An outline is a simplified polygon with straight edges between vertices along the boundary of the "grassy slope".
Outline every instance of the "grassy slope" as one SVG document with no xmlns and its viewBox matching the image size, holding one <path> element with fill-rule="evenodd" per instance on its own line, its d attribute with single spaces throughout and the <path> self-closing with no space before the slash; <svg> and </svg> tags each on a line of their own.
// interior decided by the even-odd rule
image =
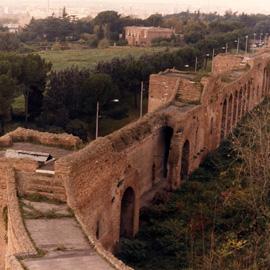
<svg viewBox="0 0 270 270">
<path fill-rule="evenodd" d="M 84 68 L 91 67 L 95 66 L 98 62 L 103 61 L 108 61 L 116 57 L 125 57 L 129 55 L 136 57 L 138 57 L 145 53 L 149 53 L 158 52 L 165 50 L 165 48 L 160 47 L 156 48 L 148 47 L 150 48 L 128 47 L 112 47 L 105 49 L 93 49 L 75 50 L 53 51 L 43 51 L 38 53 L 48 61 L 53 62 L 53 69 L 57 71 L 76 65 L 80 68 Z"/>
</svg>

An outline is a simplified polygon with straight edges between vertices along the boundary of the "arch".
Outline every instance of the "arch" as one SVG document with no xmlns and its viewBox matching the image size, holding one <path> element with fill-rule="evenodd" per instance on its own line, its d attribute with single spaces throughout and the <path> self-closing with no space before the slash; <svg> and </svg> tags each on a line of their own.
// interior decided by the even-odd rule
<svg viewBox="0 0 270 270">
<path fill-rule="evenodd" d="M 226 127 L 227 111 L 227 100 L 225 97 L 225 99 L 222 106 L 222 112 L 221 127 L 221 140 L 223 140 L 225 138 L 226 134 Z"/>
<path fill-rule="evenodd" d="M 232 126 L 232 120 L 233 104 L 233 98 L 232 93 L 229 98 L 228 107 L 227 123 L 227 127 L 226 134 L 229 134 L 231 132 Z"/>
<path fill-rule="evenodd" d="M 120 237 L 123 238 L 132 238 L 134 235 L 134 225 L 135 205 L 135 193 L 133 189 L 134 188 L 128 187 L 125 191 L 122 198 L 121 204 L 120 223 Z"/>
<path fill-rule="evenodd" d="M 210 135 L 213 135 L 214 131 L 214 119 L 215 118 L 211 117 L 210 124 Z"/>
<path fill-rule="evenodd" d="M 242 114 L 242 103 L 243 89 L 241 88 L 239 93 L 238 100 L 238 120 L 240 120 L 242 116 L 241 112 Z"/>
<path fill-rule="evenodd" d="M 96 239 L 99 240 L 100 238 L 100 221 L 98 220 L 96 224 Z"/>
<path fill-rule="evenodd" d="M 233 121 L 232 126 L 236 126 L 237 124 L 237 119 L 238 103 L 238 91 L 235 91 L 234 96 L 233 112 Z"/>
<path fill-rule="evenodd" d="M 187 180 L 189 175 L 189 167 L 190 149 L 190 144 L 188 140 L 186 140 L 182 148 L 181 168 L 181 180 Z"/>
<path fill-rule="evenodd" d="M 241 114 L 243 118 L 244 114 L 245 116 L 246 111 L 247 97 L 247 95 L 246 86 L 245 86 L 242 97 L 242 110 L 241 108 L 242 112 Z"/>
<path fill-rule="evenodd" d="M 251 96 L 251 83 L 249 80 L 247 90 L 247 112 L 251 111 L 250 110 L 250 108 L 251 104 L 250 106 Z"/>
<path fill-rule="evenodd" d="M 170 150 L 171 142 L 173 134 L 173 128 L 172 128 L 168 126 L 164 126 L 163 128 L 162 126 L 163 144 L 163 161 L 162 159 L 163 167 L 163 173 L 162 173 L 164 178 L 167 178 L 168 174 L 168 163 Z"/>
</svg>

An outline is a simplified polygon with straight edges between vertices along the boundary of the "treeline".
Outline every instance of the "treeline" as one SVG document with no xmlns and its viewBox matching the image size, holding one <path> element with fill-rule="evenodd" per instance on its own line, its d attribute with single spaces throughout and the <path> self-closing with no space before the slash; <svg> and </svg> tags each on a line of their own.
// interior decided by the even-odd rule
<svg viewBox="0 0 270 270">
<path fill-rule="evenodd" d="M 0 75 L 3 81 L 0 85 L 0 95 L 4 96 L 0 99 L 4 105 L 0 105 L 3 111 L 1 112 L 2 120 L 6 119 L 10 112 L 15 97 L 23 94 L 26 106 L 25 111 L 24 120 L 36 124 L 39 128 L 61 132 L 66 131 L 79 136 L 85 140 L 93 134 L 93 130 L 86 124 L 95 122 L 96 106 L 97 100 L 100 104 L 101 112 L 103 116 L 115 119 L 121 119 L 127 117 L 131 110 L 138 110 L 138 98 L 140 91 L 141 82 L 144 81 L 146 90 L 149 79 L 149 75 L 165 69 L 174 67 L 178 69 L 183 69 L 187 64 L 194 65 L 197 52 L 194 48 L 187 47 L 174 51 L 165 51 L 161 53 L 150 55 L 146 54 L 137 59 L 130 57 L 120 59 L 116 58 L 109 62 L 101 62 L 93 70 L 85 69 L 81 70 L 75 67 L 58 72 L 51 71 L 51 65 L 45 62 L 37 55 L 29 55 L 25 56 L 6 54 L 1 55 L 0 62 Z M 7 103 L 6 101 L 6 89 L 12 89 L 6 86 L 12 84 L 17 91 L 7 91 L 10 95 Z M 110 102 L 115 99 L 121 100 L 116 104 Z M 14 118 L 19 116 L 13 114 Z"/>
<path fill-rule="evenodd" d="M 44 44 L 44 48 L 50 46 L 54 45 L 50 43 L 62 43 L 61 49 L 69 48 L 63 45 L 69 42 L 76 42 L 87 47 L 106 47 L 113 44 L 122 45 L 127 45 L 123 35 L 123 31 L 124 27 L 133 25 L 140 26 L 156 26 L 174 28 L 177 34 L 169 40 L 156 39 L 152 44 L 156 46 L 174 46 L 196 44 L 210 39 L 214 43 L 218 44 L 220 40 L 224 40 L 241 37 L 248 35 L 253 39 L 253 33 L 257 33 L 258 38 L 261 32 L 265 38 L 266 33 L 270 33 L 270 16 L 261 14 L 255 15 L 239 14 L 231 12 L 226 12 L 224 16 L 216 13 L 207 14 L 198 12 L 183 12 L 176 14 L 165 16 L 158 14 L 154 14 L 146 19 L 140 19 L 122 15 L 114 11 L 105 11 L 100 13 L 94 18 L 89 17 L 80 19 L 70 15 L 69 16 L 64 8 L 61 18 L 53 15 L 44 19 L 32 19 L 28 25 L 17 35 L 13 35 L 17 40 L 17 45 L 15 40 L 9 41 L 14 43 L 15 47 L 19 48 L 18 42 L 25 43 L 37 43 Z M 0 50 L 13 50 L 14 46 L 1 45 Z M 6 37 L 0 35 L 0 45 L 5 38 Z M 6 30 L 0 27 L 0 32 Z"/>
</svg>

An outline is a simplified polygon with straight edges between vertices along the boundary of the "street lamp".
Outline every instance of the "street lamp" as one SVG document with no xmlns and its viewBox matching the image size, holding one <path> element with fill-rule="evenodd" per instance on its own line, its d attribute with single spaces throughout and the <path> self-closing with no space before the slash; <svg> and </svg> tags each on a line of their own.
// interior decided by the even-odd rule
<svg viewBox="0 0 270 270">
<path fill-rule="evenodd" d="M 234 41 L 237 45 L 236 49 L 236 53 L 239 54 L 240 38 L 238 36 L 238 39 Z"/>
<path fill-rule="evenodd" d="M 245 50 L 245 54 L 247 54 L 248 50 L 248 37 L 249 39 L 248 35 L 245 36 L 246 40 L 246 45 Z"/>
<path fill-rule="evenodd" d="M 141 88 L 140 99 L 140 118 L 142 118 L 143 114 L 143 97 L 144 87 L 144 83 L 142 80 L 141 84 Z"/>
<path fill-rule="evenodd" d="M 254 33 L 253 36 L 254 34 L 253 47 L 253 51 L 255 51 L 256 43 L 256 35 L 258 34 Z"/>
<path fill-rule="evenodd" d="M 100 110 L 100 103 L 97 99 L 96 108 L 96 133 L 95 135 L 96 139 L 98 138 L 99 134 L 99 126 Z M 118 103 L 119 101 L 119 99 L 114 99 L 109 102 L 115 103 Z"/>
<path fill-rule="evenodd" d="M 195 74 L 197 72 L 198 64 L 198 57 L 196 57 L 195 60 Z"/>
<path fill-rule="evenodd" d="M 263 33 L 260 33 L 260 40 L 259 44 L 261 47 L 262 43 L 262 39 Z"/>
</svg>

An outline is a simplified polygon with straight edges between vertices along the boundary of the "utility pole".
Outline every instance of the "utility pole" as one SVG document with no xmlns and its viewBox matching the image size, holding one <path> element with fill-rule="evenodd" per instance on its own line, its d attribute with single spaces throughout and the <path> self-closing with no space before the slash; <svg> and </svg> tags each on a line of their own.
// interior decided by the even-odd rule
<svg viewBox="0 0 270 270">
<path fill-rule="evenodd" d="M 98 138 L 99 132 L 99 101 L 97 101 L 96 112 L 96 140 Z"/>
<path fill-rule="evenodd" d="M 238 38 L 237 43 L 237 54 L 239 54 L 240 40 L 239 36 Z"/>
<path fill-rule="evenodd" d="M 215 49 L 213 49 L 212 56 L 212 66 L 211 70 L 213 73 L 213 71 L 214 67 L 213 69 L 214 65 L 214 61 L 215 53 Z"/>
<path fill-rule="evenodd" d="M 195 74 L 197 72 L 198 64 L 198 57 L 196 57 L 195 60 Z"/>
<path fill-rule="evenodd" d="M 245 39 L 246 37 L 246 41 L 245 54 L 249 53 L 248 52 L 248 35 L 246 35 Z"/>
<path fill-rule="evenodd" d="M 228 52 L 228 43 L 226 43 L 225 49 L 226 55 Z"/>
<path fill-rule="evenodd" d="M 142 118 L 143 114 L 143 99 L 144 85 L 143 81 L 141 82 L 141 86 L 140 101 L 140 118 Z"/>
</svg>

